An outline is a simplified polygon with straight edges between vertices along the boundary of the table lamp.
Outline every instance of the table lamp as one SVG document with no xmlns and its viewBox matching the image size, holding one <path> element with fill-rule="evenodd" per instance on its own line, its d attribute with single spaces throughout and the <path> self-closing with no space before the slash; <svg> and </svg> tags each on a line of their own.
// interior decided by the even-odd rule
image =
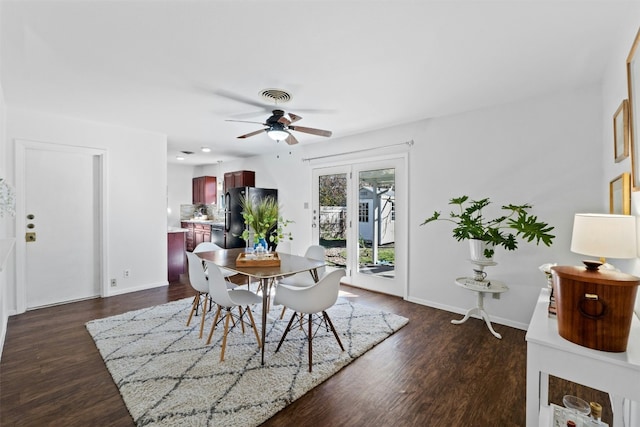
<svg viewBox="0 0 640 427">
<path fill-rule="evenodd" d="M 599 257 L 601 260 L 583 260 L 587 270 L 596 271 L 604 263 L 606 258 L 628 259 L 637 257 L 636 236 L 636 216 L 625 215 L 580 213 L 575 213 L 571 246 L 571 251 L 578 254 Z"/>
</svg>

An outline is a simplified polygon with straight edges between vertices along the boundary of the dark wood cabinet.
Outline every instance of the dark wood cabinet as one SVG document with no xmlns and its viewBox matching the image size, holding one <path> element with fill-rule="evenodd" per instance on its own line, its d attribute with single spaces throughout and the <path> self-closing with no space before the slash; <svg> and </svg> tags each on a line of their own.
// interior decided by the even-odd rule
<svg viewBox="0 0 640 427">
<path fill-rule="evenodd" d="M 253 188 L 255 185 L 255 171 L 241 170 L 243 171 L 238 171 L 228 172 L 224 174 L 224 192 L 231 188 L 248 186 Z"/>
<path fill-rule="evenodd" d="M 185 234 L 186 234 L 185 240 L 185 244 L 186 250 L 192 252 L 199 243 L 211 241 L 211 224 L 205 223 L 181 222 L 181 227 L 188 230 Z"/>
<path fill-rule="evenodd" d="M 185 247 L 186 237 L 184 236 L 188 233 L 182 232 L 168 232 L 168 282 L 180 280 L 180 275 L 186 272 L 186 264 Z"/>
<path fill-rule="evenodd" d="M 192 252 L 195 246 L 194 243 L 194 225 L 193 223 L 185 222 L 181 222 L 181 228 L 187 229 L 186 235 L 185 238 L 185 242 L 186 250 Z"/>
<path fill-rule="evenodd" d="M 199 244 L 203 242 L 211 242 L 211 225 L 207 224 L 194 224 L 194 249 Z"/>
<path fill-rule="evenodd" d="M 204 176 L 202 177 L 193 178 L 192 185 L 192 204 L 211 204 L 216 203 L 217 191 L 217 177 Z"/>
</svg>

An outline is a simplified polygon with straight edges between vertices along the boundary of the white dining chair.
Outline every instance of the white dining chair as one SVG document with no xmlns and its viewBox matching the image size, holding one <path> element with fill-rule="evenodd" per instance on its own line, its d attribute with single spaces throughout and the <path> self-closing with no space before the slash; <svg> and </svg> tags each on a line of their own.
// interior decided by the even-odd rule
<svg viewBox="0 0 640 427">
<path fill-rule="evenodd" d="M 224 328 L 221 352 L 220 361 L 224 361 L 224 356 L 226 347 L 227 337 L 230 330 L 229 325 L 230 321 L 235 320 L 239 321 L 241 325 L 243 334 L 245 332 L 244 325 L 244 316 L 248 315 L 250 323 L 256 337 L 258 344 L 258 348 L 261 348 L 261 342 L 255 322 L 252 313 L 250 305 L 261 303 L 262 298 L 256 294 L 248 290 L 242 289 L 227 289 L 224 278 L 221 273 L 219 267 L 210 261 L 206 261 L 208 272 L 209 270 L 209 295 L 218 306 L 207 341 L 207 345 L 210 344 L 214 331 L 218 323 L 224 322 Z M 234 314 L 231 310 L 237 306 L 239 309 L 239 315 Z M 237 322 L 233 322 L 232 328 L 237 326 Z M 224 310 L 224 315 L 221 317 L 222 310 Z"/>
<path fill-rule="evenodd" d="M 198 253 L 218 250 L 223 249 L 218 245 L 212 242 L 201 242 L 194 248 L 193 253 Z M 232 284 L 228 278 L 237 274 L 237 273 L 231 270 L 224 268 L 220 268 L 221 271 L 224 278 L 227 279 L 232 286 L 230 288 L 235 286 L 235 284 Z M 203 265 L 205 270 L 205 275 L 207 274 L 206 267 L 203 261 Z"/>
<path fill-rule="evenodd" d="M 308 287 L 313 285 L 316 283 L 309 271 L 298 273 L 279 279 L 277 284 L 282 284 L 290 286 L 301 287 Z M 310 245 L 307 249 L 304 255 L 307 258 L 324 261 L 325 257 L 325 248 L 320 245 Z M 318 279 L 321 279 L 326 273 L 326 267 L 323 266 L 316 269 Z M 285 305 L 281 312 L 280 319 L 283 318 L 287 307 Z"/>
<path fill-rule="evenodd" d="M 209 300 L 209 284 L 203 268 L 202 261 L 195 253 L 190 252 L 186 252 L 188 262 L 189 280 L 192 287 L 196 292 L 186 326 L 189 326 L 195 312 L 197 316 L 198 308 L 201 307 L 201 323 L 200 327 L 199 338 L 202 338 L 205 319 L 207 311 L 207 303 Z"/>
<path fill-rule="evenodd" d="M 275 306 L 281 304 L 291 308 L 294 312 L 275 351 L 278 352 L 288 333 L 297 327 L 305 333 L 308 341 L 308 354 L 309 372 L 311 372 L 313 363 L 312 358 L 313 349 L 312 342 L 320 327 L 330 328 L 340 347 L 344 352 L 344 347 L 334 326 L 326 312 L 327 309 L 334 305 L 338 298 L 340 281 L 345 274 L 345 269 L 339 269 L 327 274 L 315 284 L 305 287 L 297 287 L 277 283 L 274 301 Z M 304 326 L 308 327 L 306 332 Z"/>
<path fill-rule="evenodd" d="M 288 240 L 281 240 L 276 246 L 275 251 L 278 252 L 284 253 L 291 254 L 291 242 Z"/>
</svg>

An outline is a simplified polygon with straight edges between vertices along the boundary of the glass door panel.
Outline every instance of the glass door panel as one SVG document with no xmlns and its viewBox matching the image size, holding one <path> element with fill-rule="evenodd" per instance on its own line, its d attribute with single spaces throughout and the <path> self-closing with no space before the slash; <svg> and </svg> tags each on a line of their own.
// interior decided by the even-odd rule
<svg viewBox="0 0 640 427">
<path fill-rule="evenodd" d="M 381 278 L 393 278 L 395 274 L 395 168 L 366 170 L 358 172 L 358 264 L 357 271 L 362 274 L 375 275 Z"/>
<path fill-rule="evenodd" d="M 339 268 L 350 269 L 347 260 L 348 224 L 347 209 L 347 201 L 348 173 L 334 168 L 318 171 L 315 180 L 316 184 L 317 196 L 314 201 L 314 218 L 317 217 L 317 224 L 314 220 L 314 228 L 317 225 L 317 242 L 326 248 L 326 260 L 329 265 Z"/>
</svg>

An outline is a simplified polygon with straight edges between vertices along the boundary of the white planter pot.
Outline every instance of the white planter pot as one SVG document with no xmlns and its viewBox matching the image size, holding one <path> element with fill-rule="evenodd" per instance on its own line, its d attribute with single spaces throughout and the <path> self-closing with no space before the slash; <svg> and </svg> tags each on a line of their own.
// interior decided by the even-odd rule
<svg viewBox="0 0 640 427">
<path fill-rule="evenodd" d="M 489 262 L 493 262 L 492 258 L 485 257 L 484 252 L 487 247 L 489 247 L 488 243 L 484 241 L 476 239 L 469 239 L 470 247 L 470 256 L 472 261 Z"/>
</svg>

